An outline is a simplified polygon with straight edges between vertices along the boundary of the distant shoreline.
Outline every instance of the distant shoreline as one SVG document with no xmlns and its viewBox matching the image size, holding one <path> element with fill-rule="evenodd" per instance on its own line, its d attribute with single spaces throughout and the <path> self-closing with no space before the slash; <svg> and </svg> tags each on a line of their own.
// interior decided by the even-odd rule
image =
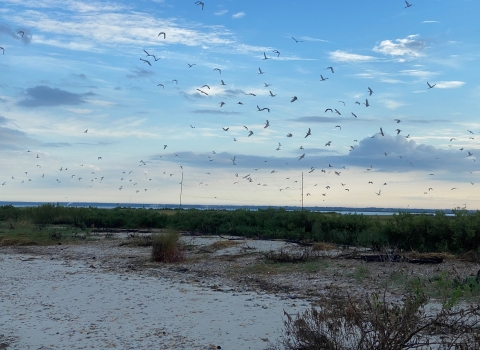
<svg viewBox="0 0 480 350">
<path fill-rule="evenodd" d="M 177 204 L 162 204 L 140 203 L 116 203 L 94 202 L 33 202 L 11 201 L 0 201 L 0 206 L 11 205 L 15 207 L 33 207 L 45 204 L 57 204 L 66 207 L 94 207 L 102 209 L 113 209 L 118 207 L 125 208 L 166 209 L 165 210 L 189 209 L 206 210 L 233 210 L 242 209 L 255 211 L 269 208 L 284 209 L 288 211 L 301 210 L 300 206 L 260 206 L 248 205 L 244 206 L 230 205 L 212 205 L 190 204 L 181 206 Z M 392 215 L 400 212 L 416 214 L 433 214 L 438 211 L 443 212 L 448 215 L 453 215 L 452 209 L 430 209 L 408 208 L 384 208 L 368 207 L 364 208 L 344 207 L 303 207 L 306 211 L 345 214 L 382 215 Z M 475 212 L 475 210 L 467 210 L 470 212 Z"/>
</svg>

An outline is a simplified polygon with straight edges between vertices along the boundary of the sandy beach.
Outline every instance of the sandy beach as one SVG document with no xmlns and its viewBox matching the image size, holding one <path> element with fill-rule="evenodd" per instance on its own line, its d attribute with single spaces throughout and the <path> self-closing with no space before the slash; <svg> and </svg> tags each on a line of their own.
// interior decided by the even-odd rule
<svg viewBox="0 0 480 350">
<path fill-rule="evenodd" d="M 278 297 L 274 295 L 249 291 L 248 285 L 241 288 L 222 285 L 221 281 L 180 279 L 176 282 L 172 278 L 157 276 L 153 271 L 142 275 L 112 271 L 91 254 L 90 259 L 77 260 L 57 254 L 34 255 L 3 252 L 0 256 L 2 271 L 0 278 L 0 349 L 217 349 L 263 349 L 281 334 L 283 312 L 295 313 L 309 306 L 304 301 Z M 97 248 L 89 248 L 93 254 Z M 80 248 L 72 247 L 72 252 Z"/>
</svg>

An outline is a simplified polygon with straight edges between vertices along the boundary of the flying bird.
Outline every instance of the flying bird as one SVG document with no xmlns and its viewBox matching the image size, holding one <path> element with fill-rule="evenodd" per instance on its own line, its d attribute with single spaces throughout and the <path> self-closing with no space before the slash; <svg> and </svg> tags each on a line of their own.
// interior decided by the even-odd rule
<svg viewBox="0 0 480 350">
<path fill-rule="evenodd" d="M 174 79 L 173 78 L 172 82 L 176 82 L 176 84 L 178 84 L 178 80 Z"/>
<path fill-rule="evenodd" d="M 202 93 L 203 94 L 207 95 L 209 94 L 199 89 L 195 89 L 198 91 Z"/>
<path fill-rule="evenodd" d="M 324 81 L 330 79 L 328 78 L 324 78 L 323 75 L 320 75 L 321 79 L 320 81 Z"/>
<path fill-rule="evenodd" d="M 325 114 L 328 110 L 329 111 L 333 113 L 333 110 L 331 108 L 327 108 L 325 111 Z"/>
<path fill-rule="evenodd" d="M 270 109 L 265 107 L 266 108 L 260 108 L 257 104 L 257 107 L 258 111 L 262 111 L 267 110 L 270 114 Z"/>
<path fill-rule="evenodd" d="M 331 142 L 333 141 L 328 141 L 325 145 L 325 146 L 329 146 L 330 147 L 331 146 Z M 329 166 L 330 166 L 330 165 L 329 164 Z"/>
<path fill-rule="evenodd" d="M 217 71 L 221 74 L 221 69 L 217 68 L 216 68 L 212 70 Z"/>
<path fill-rule="evenodd" d="M 88 129 L 87 128 L 84 132 L 84 133 L 88 133 Z"/>
<path fill-rule="evenodd" d="M 357 115 L 352 112 L 351 114 L 356 118 L 357 118 Z"/>
<path fill-rule="evenodd" d="M 277 94 L 273 94 L 270 90 L 269 92 L 271 97 L 275 97 L 276 95 Z"/>
<path fill-rule="evenodd" d="M 338 115 L 342 115 L 341 114 L 336 108 L 335 111 Z"/>
<path fill-rule="evenodd" d="M 224 102 L 220 102 L 220 107 L 222 107 L 226 104 Z"/>
<path fill-rule="evenodd" d="M 1 51 L 2 49 L 3 54 L 3 56 L 5 51 L 3 47 L 0 47 Z"/>
<path fill-rule="evenodd" d="M 410 3 L 406 0 L 405 1 L 406 5 L 405 8 L 409 8 L 410 7 L 414 5 Z"/>
<path fill-rule="evenodd" d="M 157 36 L 157 37 L 161 35 L 163 35 L 164 39 L 166 39 L 166 33 L 164 32 L 160 32 Z"/>
<path fill-rule="evenodd" d="M 22 38 L 23 37 L 25 33 L 23 32 L 25 31 L 20 31 L 16 33 L 18 34 L 16 35 L 21 34 Z"/>
<path fill-rule="evenodd" d="M 305 136 L 305 138 L 306 138 L 311 135 L 311 128 L 309 128 Z"/>
<path fill-rule="evenodd" d="M 334 72 L 334 71 L 333 67 L 328 67 L 324 70 L 330 69 L 333 74 Z"/>
<path fill-rule="evenodd" d="M 225 131 L 228 131 L 229 129 L 229 127 L 225 128 L 223 127 L 221 128 Z"/>
<path fill-rule="evenodd" d="M 266 60 L 271 59 L 267 57 L 265 52 L 264 51 L 264 56 L 263 60 Z"/>
<path fill-rule="evenodd" d="M 196 65 L 197 64 L 191 64 L 187 63 L 187 64 L 189 67 L 190 68 Z"/>
<path fill-rule="evenodd" d="M 198 5 L 196 6 L 201 5 L 203 11 L 204 7 L 204 3 L 200 1 L 196 1 L 195 4 Z"/>
<path fill-rule="evenodd" d="M 264 73 L 261 69 L 260 67 L 258 68 L 259 72 L 258 74 L 264 74 Z"/>
<path fill-rule="evenodd" d="M 339 103 L 343 103 L 345 107 L 345 102 L 343 101 L 339 101 Z"/>
<path fill-rule="evenodd" d="M 395 123 L 399 123 L 402 121 L 399 119 L 395 119 L 393 120 L 397 122 Z"/>
<path fill-rule="evenodd" d="M 304 42 L 299 40 L 298 40 L 293 37 L 292 38 L 296 43 L 300 42 Z"/>
<path fill-rule="evenodd" d="M 273 50 L 274 53 L 277 53 L 277 57 L 279 57 L 280 53 L 278 50 Z"/>
<path fill-rule="evenodd" d="M 270 124 L 268 120 L 266 120 L 266 124 L 265 124 L 264 128 L 266 128 L 270 126 Z"/>
<path fill-rule="evenodd" d="M 253 131 L 250 130 L 248 136 L 249 137 L 253 135 Z"/>
<path fill-rule="evenodd" d="M 383 130 L 381 126 L 380 128 L 380 134 L 383 136 L 385 136 Z"/>
<path fill-rule="evenodd" d="M 341 131 L 341 126 L 340 125 L 336 125 L 335 128 L 339 128 Z"/>
<path fill-rule="evenodd" d="M 293 96 L 291 102 L 294 102 L 299 99 L 295 96 Z"/>
<path fill-rule="evenodd" d="M 164 89 L 164 85 L 160 83 L 161 84 L 156 85 L 158 86 L 162 86 L 163 90 Z M 197 90 L 198 90 L 198 89 L 197 88 Z"/>
<path fill-rule="evenodd" d="M 226 86 L 226 83 L 225 85 L 224 80 L 221 80 L 221 84 L 222 86 Z"/>
<path fill-rule="evenodd" d="M 366 107 L 369 107 L 369 105 L 370 107 L 369 102 L 367 98 L 365 103 L 364 103 Z"/>
<path fill-rule="evenodd" d="M 431 85 L 427 80 L 427 84 L 429 87 L 429 89 L 431 89 L 437 85 L 435 84 Z"/>
<path fill-rule="evenodd" d="M 373 94 L 373 90 L 369 87 L 368 88 L 369 92 L 369 96 L 371 96 Z"/>
<path fill-rule="evenodd" d="M 303 154 L 299 157 L 298 161 L 304 158 L 305 157 L 305 153 Z"/>
<path fill-rule="evenodd" d="M 139 59 L 146 63 L 150 66 L 152 66 L 150 62 L 147 60 L 141 58 Z"/>
<path fill-rule="evenodd" d="M 201 88 L 208 87 L 206 88 L 210 89 L 209 85 L 206 85 L 206 84 L 201 87 Z"/>
</svg>

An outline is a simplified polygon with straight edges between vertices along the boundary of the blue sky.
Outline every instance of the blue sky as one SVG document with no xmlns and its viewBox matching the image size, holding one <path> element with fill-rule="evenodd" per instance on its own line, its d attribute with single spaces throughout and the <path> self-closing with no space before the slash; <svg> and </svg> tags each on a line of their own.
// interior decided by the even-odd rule
<svg viewBox="0 0 480 350">
<path fill-rule="evenodd" d="M 479 25 L 475 17 L 480 11 L 480 2 L 456 0 L 417 0 L 407 9 L 404 1 L 237 1 L 206 1 L 203 11 L 194 1 L 174 0 L 112 1 L 4 0 L 0 12 L 0 126 L 0 201 L 34 201 L 178 203 L 183 171 L 183 204 L 300 205 L 301 196 L 301 176 L 304 172 L 304 204 L 324 206 L 450 208 L 461 207 L 480 209 L 479 164 L 480 123 L 477 118 L 480 105 Z"/>
</svg>

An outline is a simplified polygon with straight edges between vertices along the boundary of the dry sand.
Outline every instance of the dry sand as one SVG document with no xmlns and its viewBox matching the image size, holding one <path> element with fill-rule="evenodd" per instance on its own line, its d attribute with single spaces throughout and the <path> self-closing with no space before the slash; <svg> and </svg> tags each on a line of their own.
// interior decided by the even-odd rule
<svg viewBox="0 0 480 350">
<path fill-rule="evenodd" d="M 184 280 L 182 284 L 166 277 L 113 271 L 96 259 L 77 260 L 65 255 L 53 254 L 56 247 L 50 247 L 51 254 L 35 255 L 12 253 L 6 248 L 0 254 L 0 349 L 215 349 L 263 349 L 281 334 L 283 312 L 295 313 L 308 307 L 307 303 L 250 291 L 246 285 L 244 291 L 216 283 L 212 289 L 211 282 L 206 282 L 204 288 L 199 280 L 196 287 Z M 90 253 L 101 253 L 93 247 L 83 246 Z M 73 252 L 83 247 L 61 248 Z"/>
</svg>

